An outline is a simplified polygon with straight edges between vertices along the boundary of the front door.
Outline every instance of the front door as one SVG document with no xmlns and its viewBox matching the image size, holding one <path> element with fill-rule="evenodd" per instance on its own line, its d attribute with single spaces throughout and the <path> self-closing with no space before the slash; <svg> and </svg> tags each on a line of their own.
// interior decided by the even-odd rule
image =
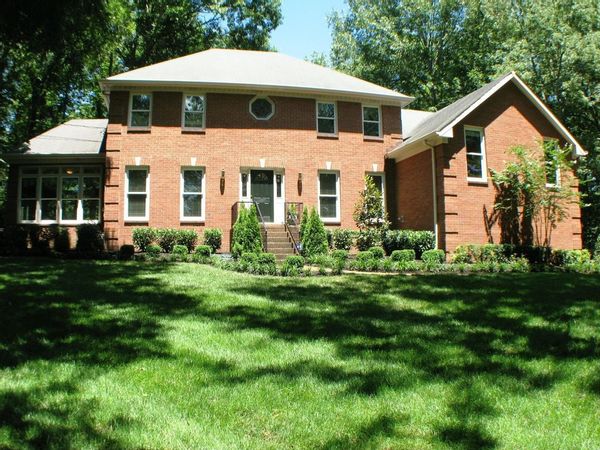
<svg viewBox="0 0 600 450">
<path fill-rule="evenodd" d="M 252 198 L 256 203 L 265 222 L 274 222 L 274 175 L 272 170 L 252 170 L 250 178 L 251 186 L 250 192 Z"/>
</svg>

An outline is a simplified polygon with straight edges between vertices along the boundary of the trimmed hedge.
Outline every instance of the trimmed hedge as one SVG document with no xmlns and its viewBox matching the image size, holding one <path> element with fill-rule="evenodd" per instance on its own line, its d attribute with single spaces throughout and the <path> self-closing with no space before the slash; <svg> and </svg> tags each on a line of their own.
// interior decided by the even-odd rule
<svg viewBox="0 0 600 450">
<path fill-rule="evenodd" d="M 161 252 L 161 248 L 159 245 L 153 244 L 151 244 L 146 247 L 146 252 L 149 256 L 153 257 L 157 257 Z"/>
<path fill-rule="evenodd" d="M 145 252 L 148 246 L 155 242 L 157 235 L 157 231 L 155 228 L 147 227 L 141 227 L 139 228 L 134 228 L 132 232 L 132 239 L 134 244 L 140 251 Z"/>
<path fill-rule="evenodd" d="M 209 245 L 199 245 L 201 246 L 197 246 L 195 250 L 195 254 L 206 257 L 210 257 L 211 253 L 212 253 L 211 248 Z"/>
<path fill-rule="evenodd" d="M 370 247 L 368 251 L 372 254 L 375 259 L 383 259 L 385 255 L 384 249 L 381 247 Z"/>
<path fill-rule="evenodd" d="M 416 260 L 416 255 L 414 250 L 410 249 L 406 249 L 404 250 L 395 250 L 392 252 L 390 257 L 393 261 L 402 263 L 414 261 Z"/>
<path fill-rule="evenodd" d="M 444 250 L 427 250 L 422 253 L 421 258 L 424 263 L 428 265 L 437 265 L 445 263 L 445 254 Z"/>
<path fill-rule="evenodd" d="M 355 233 L 353 230 L 347 229 L 338 228 L 333 231 L 333 247 L 337 250 L 342 250 L 349 251 L 352 247 Z"/>
<path fill-rule="evenodd" d="M 189 252 L 187 246 L 181 244 L 177 244 L 173 246 L 172 250 L 172 254 L 177 255 L 187 255 Z"/>
<path fill-rule="evenodd" d="M 383 240 L 383 247 L 385 250 L 386 254 L 390 255 L 395 250 L 403 250 L 410 249 L 415 251 L 415 255 L 417 259 L 420 259 L 424 251 L 435 249 L 435 236 L 433 232 L 429 231 L 397 230 L 389 230 L 384 233 Z"/>
<path fill-rule="evenodd" d="M 222 239 L 223 233 L 221 229 L 215 228 L 205 228 L 203 235 L 203 243 L 208 246 L 212 249 L 212 253 L 216 253 L 221 247 L 222 243 Z"/>
</svg>

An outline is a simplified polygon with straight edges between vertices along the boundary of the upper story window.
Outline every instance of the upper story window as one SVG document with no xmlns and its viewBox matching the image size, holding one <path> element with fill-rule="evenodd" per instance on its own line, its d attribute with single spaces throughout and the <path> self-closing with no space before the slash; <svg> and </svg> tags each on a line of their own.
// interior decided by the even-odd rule
<svg viewBox="0 0 600 450">
<path fill-rule="evenodd" d="M 129 127 L 132 128 L 149 128 L 151 123 L 151 117 L 152 95 L 147 93 L 132 93 L 130 96 L 130 102 Z"/>
<path fill-rule="evenodd" d="M 337 117 L 336 104 L 333 102 L 317 102 L 317 130 L 318 134 L 329 135 L 337 135 Z"/>
<path fill-rule="evenodd" d="M 191 94 L 183 94 L 182 128 L 189 130 L 201 130 L 205 128 L 205 98 L 203 95 Z"/>
<path fill-rule="evenodd" d="M 340 219 L 340 201 L 339 178 L 339 172 L 326 171 L 328 172 L 319 172 L 318 181 L 318 187 L 319 215 L 324 222 L 338 222 Z"/>
<path fill-rule="evenodd" d="M 559 163 L 557 159 L 556 148 L 558 144 L 555 140 L 545 139 L 543 144 L 544 150 L 544 156 L 546 175 L 546 187 L 556 187 L 560 186 L 560 167 Z"/>
<path fill-rule="evenodd" d="M 126 168 L 126 175 L 125 179 L 126 183 L 125 190 L 126 194 L 125 199 L 125 220 L 132 221 L 147 221 L 149 217 L 149 203 L 148 199 L 149 191 L 149 177 L 148 168 L 136 167 Z"/>
<path fill-rule="evenodd" d="M 466 152 L 467 164 L 467 177 L 468 181 L 483 182 L 487 182 L 486 156 L 484 134 L 482 128 L 465 126 L 464 131 Z"/>
<path fill-rule="evenodd" d="M 51 224 L 55 223 L 72 224 L 87 222 L 96 222 L 100 221 L 101 179 L 101 167 L 95 166 L 74 167 L 70 166 L 61 166 L 57 167 L 25 168 L 21 169 L 21 178 L 19 190 L 20 202 L 18 221 L 22 223 L 30 223 Z"/>
<path fill-rule="evenodd" d="M 267 97 L 254 97 L 250 102 L 250 112 L 256 119 L 261 120 L 267 120 L 271 118 L 274 114 L 275 107 L 272 101 Z"/>
<path fill-rule="evenodd" d="M 381 121 L 380 108 L 377 106 L 362 106 L 363 122 L 363 135 L 366 137 L 381 137 Z"/>
</svg>

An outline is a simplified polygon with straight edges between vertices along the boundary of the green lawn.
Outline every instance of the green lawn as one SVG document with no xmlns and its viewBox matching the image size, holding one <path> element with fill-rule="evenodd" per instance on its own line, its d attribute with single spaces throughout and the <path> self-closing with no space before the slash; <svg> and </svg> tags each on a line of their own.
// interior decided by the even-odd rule
<svg viewBox="0 0 600 450">
<path fill-rule="evenodd" d="M 24 259 L 1 259 L 0 264 L 0 448 L 412 448 L 562 448 L 600 448 L 600 277 L 571 274 L 544 274 L 379 276 L 374 275 L 293 279 L 250 276 L 192 264 L 154 264 Z"/>
</svg>

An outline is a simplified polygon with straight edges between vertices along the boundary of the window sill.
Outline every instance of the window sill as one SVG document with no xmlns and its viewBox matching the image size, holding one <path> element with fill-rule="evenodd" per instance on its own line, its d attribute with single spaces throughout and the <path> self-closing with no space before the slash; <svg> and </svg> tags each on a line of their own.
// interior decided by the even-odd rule
<svg viewBox="0 0 600 450">
<path fill-rule="evenodd" d="M 133 127 L 129 126 L 127 129 L 127 132 L 130 133 L 148 133 L 151 131 L 151 127 L 150 126 L 146 127 Z"/>
<path fill-rule="evenodd" d="M 135 224 L 144 223 L 148 223 L 150 219 L 146 218 L 125 218 L 124 221 L 126 224 L 129 223 L 137 223 Z"/>
<path fill-rule="evenodd" d="M 184 134 L 206 134 L 206 129 L 204 128 L 181 128 L 181 133 Z"/>
<path fill-rule="evenodd" d="M 323 218 L 321 219 L 324 225 L 341 225 L 341 221 L 338 219 L 323 219 Z"/>
<path fill-rule="evenodd" d="M 468 184 L 479 185 L 488 185 L 488 179 L 487 179 L 468 178 L 467 179 Z"/>
<path fill-rule="evenodd" d="M 205 219 L 203 218 L 180 218 L 180 223 L 185 224 L 203 224 L 205 223 Z"/>
<path fill-rule="evenodd" d="M 383 137 L 375 136 L 367 136 L 363 135 L 363 139 L 364 141 L 368 141 L 383 142 L 384 140 L 384 138 Z"/>
<path fill-rule="evenodd" d="M 85 224 L 91 224 L 96 225 L 101 222 L 98 220 L 85 220 L 81 221 L 75 220 L 70 220 L 54 221 L 50 220 L 38 221 L 26 221 L 22 220 L 17 222 L 17 224 L 22 225 L 29 225 L 50 226 L 54 225 L 67 226 L 75 226 Z"/>
<path fill-rule="evenodd" d="M 339 138 L 338 134 L 331 134 L 321 133 L 317 133 L 317 139 L 330 139 L 335 140 L 339 139 Z"/>
</svg>

